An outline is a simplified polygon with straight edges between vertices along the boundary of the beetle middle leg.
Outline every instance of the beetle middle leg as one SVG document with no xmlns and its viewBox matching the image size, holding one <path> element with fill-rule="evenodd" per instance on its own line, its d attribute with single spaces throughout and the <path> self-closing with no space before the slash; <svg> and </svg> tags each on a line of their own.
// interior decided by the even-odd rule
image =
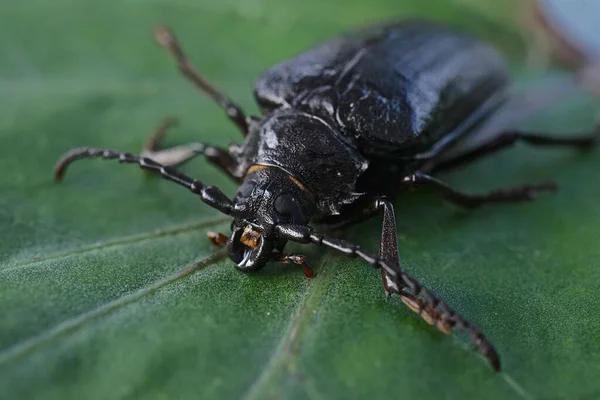
<svg viewBox="0 0 600 400">
<path fill-rule="evenodd" d="M 203 154 L 209 162 L 218 167 L 235 180 L 239 182 L 240 176 L 236 174 L 237 164 L 234 159 L 226 149 L 201 143 L 191 143 L 160 150 L 159 147 L 167 131 L 176 124 L 175 118 L 165 118 L 163 122 L 158 126 L 145 143 L 142 150 L 142 156 L 150 158 L 163 165 L 168 166 L 177 166 L 201 154 Z"/>
<path fill-rule="evenodd" d="M 416 186 L 422 186 L 434 189 L 439 194 L 446 200 L 457 205 L 468 208 L 476 208 L 484 204 L 493 203 L 512 203 L 533 200 L 534 196 L 539 192 L 556 190 L 556 184 L 550 181 L 535 185 L 522 185 L 493 191 L 481 194 L 472 194 L 459 191 L 442 181 L 426 174 L 420 172 L 416 172 L 404 178 L 403 184 L 407 187 Z"/>
<path fill-rule="evenodd" d="M 248 120 L 241 108 L 237 105 L 226 95 L 206 80 L 188 60 L 177 39 L 169 29 L 160 25 L 155 31 L 155 35 L 158 42 L 169 51 L 175 59 L 182 74 L 192 82 L 196 86 L 210 96 L 220 107 L 224 109 L 227 115 L 232 122 L 237 125 L 244 135 L 248 134 L 249 127 Z"/>
</svg>

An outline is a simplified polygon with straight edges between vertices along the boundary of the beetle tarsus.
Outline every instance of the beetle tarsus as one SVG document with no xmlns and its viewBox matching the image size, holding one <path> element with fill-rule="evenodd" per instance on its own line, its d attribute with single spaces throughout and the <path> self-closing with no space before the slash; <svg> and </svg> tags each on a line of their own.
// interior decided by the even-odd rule
<svg viewBox="0 0 600 400">
<path fill-rule="evenodd" d="M 452 327 L 449 322 L 443 319 L 440 312 L 436 309 L 428 308 L 421 299 L 410 294 L 402 292 L 398 294 L 405 305 L 414 312 L 418 314 L 430 325 L 434 325 L 442 332 L 446 334 L 452 333 Z"/>
<path fill-rule="evenodd" d="M 248 135 L 248 125 L 247 118 L 241 108 L 234 103 L 221 91 L 214 86 L 203 77 L 189 61 L 182 49 L 178 41 L 170 29 L 164 26 L 158 26 L 155 30 L 155 36 L 158 43 L 162 46 L 167 49 L 177 62 L 181 73 L 186 77 L 200 89 L 206 93 L 225 111 L 227 115 L 240 129 L 244 135 Z"/>
</svg>

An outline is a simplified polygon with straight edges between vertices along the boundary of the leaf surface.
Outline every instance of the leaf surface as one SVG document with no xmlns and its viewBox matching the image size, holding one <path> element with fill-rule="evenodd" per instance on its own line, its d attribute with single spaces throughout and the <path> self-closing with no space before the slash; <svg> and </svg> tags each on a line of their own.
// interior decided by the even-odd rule
<svg viewBox="0 0 600 400">
<path fill-rule="evenodd" d="M 59 154 L 72 147 L 88 145 L 136 152 L 157 123 L 168 114 L 180 117 L 181 125 L 168 134 L 167 145 L 203 140 L 223 146 L 242 139 L 220 110 L 179 76 L 171 61 L 152 40 L 152 29 L 158 22 L 171 25 L 202 72 L 252 113 L 257 113 L 251 94 L 253 80 L 262 70 L 340 32 L 360 24 L 396 17 L 419 16 L 442 20 L 493 41 L 515 60 L 515 75 L 522 86 L 540 77 L 519 64 L 524 48 L 505 2 L 455 0 L 415 1 L 369 0 L 350 7 L 347 1 L 204 0 L 58 1 L 4 2 L 0 16 L 0 168 L 0 389 L 4 399 L 232 398 L 384 398 L 591 399 L 600 394 L 600 321 L 595 315 L 600 306 L 600 215 L 598 211 L 600 155 L 561 150 L 540 150 L 520 146 L 441 177 L 455 186 L 474 191 L 556 178 L 562 190 L 531 203 L 463 212 L 426 193 L 412 193 L 396 201 L 401 253 L 404 266 L 487 333 L 502 355 L 504 371 L 496 375 L 462 338 L 438 333 L 393 298 L 386 302 L 379 273 L 358 262 L 316 249 L 299 247 L 316 267 L 317 277 L 307 281 L 298 268 L 273 265 L 254 275 L 241 274 L 206 239 L 207 230 L 228 232 L 228 222 L 184 190 L 116 162 L 81 162 L 73 165 L 61 186 L 52 183 L 52 168 Z M 527 127 L 555 132 L 585 129 L 593 123 L 590 103 L 584 98 L 572 98 L 529 122 Z M 233 195 L 236 186 L 202 159 L 185 164 L 182 170 Z M 374 219 L 348 232 L 347 238 L 376 250 L 380 221 Z"/>
</svg>

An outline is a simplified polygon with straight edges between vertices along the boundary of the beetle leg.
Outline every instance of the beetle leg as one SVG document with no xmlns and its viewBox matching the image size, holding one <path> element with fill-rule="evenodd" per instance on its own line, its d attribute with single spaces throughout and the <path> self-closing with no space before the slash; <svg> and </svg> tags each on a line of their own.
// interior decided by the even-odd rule
<svg viewBox="0 0 600 400">
<path fill-rule="evenodd" d="M 491 203 L 509 203 L 527 201 L 533 200 L 535 194 L 539 192 L 556 190 L 556 184 L 551 181 L 536 185 L 527 185 L 515 186 L 510 188 L 497 190 L 482 194 L 472 194 L 461 192 L 453 188 L 444 182 L 424 173 L 416 172 L 404 178 L 403 184 L 409 187 L 416 185 L 422 185 L 433 189 L 441 195 L 446 200 L 457 205 L 468 208 L 476 208 L 484 204 Z"/>
<path fill-rule="evenodd" d="M 422 299 L 398 289 L 397 285 L 393 284 L 393 279 L 386 273 L 384 269 L 381 269 L 383 280 L 384 289 L 387 297 L 392 293 L 398 294 L 405 305 L 418 314 L 430 325 L 435 325 L 441 331 L 447 334 L 452 333 L 452 326 L 445 320 L 440 311 L 427 305 Z M 382 231 L 380 245 L 380 256 L 384 259 L 392 262 L 396 265 L 400 265 L 398 246 L 397 232 L 393 205 L 385 199 L 381 198 L 376 200 L 375 204 L 375 208 L 379 210 L 383 210 L 383 218 Z"/>
<path fill-rule="evenodd" d="M 380 255 L 382 258 L 391 262 L 395 265 L 400 265 L 398 244 L 397 231 L 393 205 L 388 201 L 382 198 L 375 200 L 373 208 L 378 211 L 383 211 L 382 231 L 380 241 Z M 399 294 L 398 290 L 394 290 L 394 288 L 388 285 L 392 281 L 383 269 L 380 269 L 382 275 L 384 290 L 387 297 L 394 292 Z"/>
<path fill-rule="evenodd" d="M 244 135 L 248 135 L 248 121 L 244 113 L 240 107 L 234 103 L 222 92 L 206 80 L 195 68 L 188 60 L 177 39 L 169 29 L 160 25 L 155 31 L 155 36 L 158 43 L 167 49 L 175 59 L 182 74 L 200 89 L 206 93 L 222 108 L 223 108 L 231 121 L 238 126 Z"/>
<path fill-rule="evenodd" d="M 227 242 L 229 238 L 225 235 L 221 233 L 217 232 L 210 231 L 206 233 L 208 238 L 215 246 L 219 247 L 223 247 Z"/>
<path fill-rule="evenodd" d="M 305 259 L 305 256 L 298 254 L 284 254 L 280 252 L 271 252 L 271 261 L 283 263 L 293 263 L 298 265 L 302 267 L 304 274 L 306 278 L 314 278 L 314 272 L 312 268 Z M 207 235 L 210 241 L 215 245 L 219 247 L 223 247 L 228 241 L 229 237 L 223 234 L 217 232 L 209 231 Z"/>
<path fill-rule="evenodd" d="M 165 135 L 167 130 L 176 124 L 175 118 L 166 118 L 156 129 L 147 140 L 143 147 L 141 156 L 150 158 L 159 163 L 166 166 L 177 166 L 203 153 L 207 160 L 218 167 L 237 182 L 241 177 L 236 175 L 236 163 L 234 159 L 227 150 L 221 148 L 200 143 L 193 143 L 172 147 L 167 149 L 159 150 L 159 146 Z"/>
<path fill-rule="evenodd" d="M 161 122 L 155 129 L 145 142 L 142 149 L 143 153 L 153 153 L 157 151 L 167 131 L 168 130 L 178 124 L 178 120 L 174 117 L 165 117 Z"/>
<path fill-rule="evenodd" d="M 389 293 L 398 294 L 406 305 L 414 311 L 418 312 L 428 323 L 436 325 L 442 332 L 446 333 L 457 330 L 467 333 L 472 342 L 485 357 L 496 371 L 500 371 L 500 359 L 493 345 L 477 327 L 455 311 L 440 299 L 435 293 L 428 289 L 420 282 L 403 270 L 401 266 L 379 255 L 375 255 L 361 249 L 358 245 L 313 231 L 310 226 L 286 225 L 278 225 L 275 229 L 278 236 L 299 243 L 310 243 L 331 248 L 350 257 L 359 257 L 373 267 L 382 270 L 385 290 Z M 384 232 L 382 236 L 382 247 L 389 245 L 395 247 L 390 241 L 398 239 L 391 229 L 394 224 L 393 207 L 389 202 L 379 199 L 377 206 L 384 211 Z M 386 249 L 385 254 L 389 253 L 392 258 L 391 251 Z"/>
<path fill-rule="evenodd" d="M 464 154 L 439 163 L 432 169 L 436 170 L 449 169 L 463 165 L 490 154 L 510 147 L 520 141 L 535 146 L 562 147 L 572 147 L 582 149 L 587 149 L 599 143 L 600 139 L 600 125 L 591 132 L 592 133 L 575 135 L 562 135 L 558 136 L 546 135 L 539 133 L 534 133 L 514 131 L 509 131 L 501 133 L 493 140 Z"/>
<path fill-rule="evenodd" d="M 293 263 L 299 265 L 303 268 L 303 272 L 306 278 L 314 278 L 314 273 L 312 267 L 305 261 L 305 256 L 298 254 L 285 254 L 278 252 L 273 252 L 271 255 L 271 260 L 274 261 L 284 263 Z"/>
<path fill-rule="evenodd" d="M 373 203 L 374 205 L 373 199 L 370 199 L 369 202 L 351 210 L 352 211 L 345 212 L 339 215 L 330 215 L 320 218 L 315 218 L 315 223 L 326 226 L 330 231 L 342 230 L 350 226 L 367 220 L 378 213 L 378 209 L 374 208 Z"/>
<path fill-rule="evenodd" d="M 121 163 L 134 164 L 138 164 L 142 169 L 149 170 L 159 173 L 164 179 L 171 181 L 185 187 L 193 193 L 199 195 L 202 201 L 206 204 L 214 208 L 227 215 L 231 214 L 233 207 L 233 202 L 218 188 L 204 185 L 201 181 L 195 180 L 171 167 L 164 166 L 151 159 L 134 155 L 130 153 L 98 148 L 76 148 L 66 153 L 60 158 L 55 167 L 54 173 L 56 182 L 61 181 L 69 165 L 74 161 L 79 159 L 90 158 L 117 159 Z"/>
</svg>

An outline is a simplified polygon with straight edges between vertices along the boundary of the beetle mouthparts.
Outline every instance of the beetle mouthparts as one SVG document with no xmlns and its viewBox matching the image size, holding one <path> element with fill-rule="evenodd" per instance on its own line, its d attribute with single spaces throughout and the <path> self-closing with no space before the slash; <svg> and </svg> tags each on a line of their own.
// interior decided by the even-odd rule
<svg viewBox="0 0 600 400">
<path fill-rule="evenodd" d="M 240 242 L 246 246 L 252 249 L 256 249 L 258 247 L 260 238 L 261 238 L 261 234 L 253 229 L 249 224 L 245 228 L 240 238 Z"/>
</svg>

